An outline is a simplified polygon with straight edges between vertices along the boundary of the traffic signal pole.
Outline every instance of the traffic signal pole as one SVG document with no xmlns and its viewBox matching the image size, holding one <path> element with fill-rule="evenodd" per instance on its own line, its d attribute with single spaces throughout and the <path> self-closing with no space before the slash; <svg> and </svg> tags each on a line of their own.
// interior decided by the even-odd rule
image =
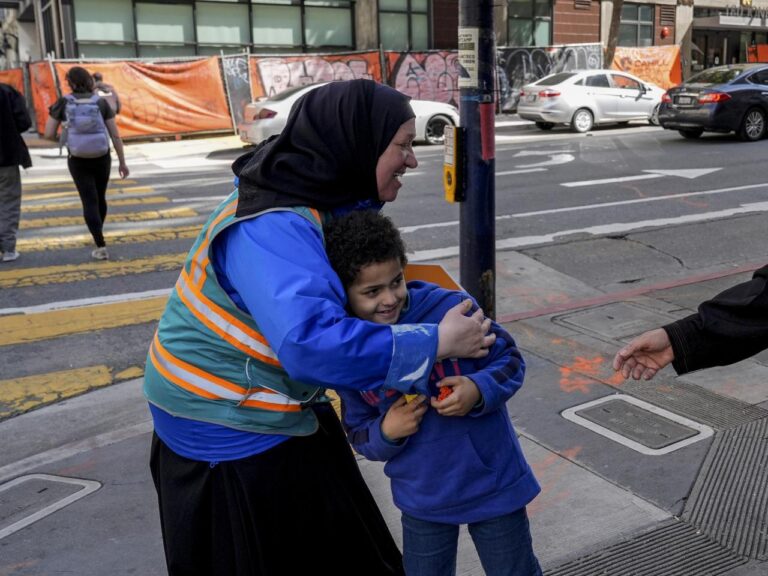
<svg viewBox="0 0 768 576">
<path fill-rule="evenodd" d="M 477 300 L 488 317 L 496 318 L 495 289 L 495 101 L 494 82 L 496 54 L 493 20 L 493 0 L 459 0 L 458 54 L 459 58 L 460 121 L 463 131 L 464 157 L 463 199 L 460 209 L 460 277 L 462 286 Z"/>
</svg>

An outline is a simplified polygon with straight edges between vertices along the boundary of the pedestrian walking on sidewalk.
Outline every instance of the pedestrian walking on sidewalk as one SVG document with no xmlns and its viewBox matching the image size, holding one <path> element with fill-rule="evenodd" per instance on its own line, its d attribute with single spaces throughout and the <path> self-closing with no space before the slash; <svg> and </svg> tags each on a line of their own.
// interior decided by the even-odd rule
<svg viewBox="0 0 768 576">
<path fill-rule="evenodd" d="M 642 334 L 634 339 L 617 353 L 613 361 L 613 368 L 627 378 L 650 380 L 660 370 L 671 363 L 678 374 L 683 374 L 700 369 L 731 364 L 752 356 L 768 348 L 768 265 L 757 270 L 751 279 L 726 290 L 700 305 L 697 313 L 657 329 Z"/>
<path fill-rule="evenodd" d="M 104 82 L 102 73 L 97 72 L 93 74 L 94 86 L 94 93 L 105 100 L 116 115 L 120 114 L 121 108 L 121 104 L 118 93 L 112 85 Z"/>
<path fill-rule="evenodd" d="M 0 262 L 12 262 L 20 256 L 16 248 L 16 237 L 19 225 L 22 189 L 19 165 L 27 169 L 32 165 L 27 146 L 21 134 L 31 127 L 31 120 L 23 97 L 14 87 L 0 82 Z"/>
<path fill-rule="evenodd" d="M 416 119 L 405 95 L 368 79 L 329 83 L 306 94 L 293 107 L 283 131 L 233 163 L 239 187 L 212 214 L 191 249 L 149 349 L 144 389 L 154 421 L 150 466 L 157 492 L 168 574 L 287 575 L 291 574 L 388 575 L 402 573 L 402 557 L 363 479 L 339 421 L 324 392 L 325 387 L 360 391 L 378 388 L 426 392 L 430 367 L 438 357 L 484 357 L 495 339 L 480 311 L 469 316 L 469 299 L 453 308 L 438 323 L 404 326 L 381 326 L 346 316 L 344 291 L 325 254 L 321 222 L 347 211 L 374 207 L 396 199 L 404 173 L 418 165 L 412 148 Z"/>
<path fill-rule="evenodd" d="M 83 67 L 75 66 L 67 72 L 66 79 L 72 93 L 61 98 L 50 107 L 48 120 L 45 129 L 45 138 L 55 140 L 58 127 L 62 122 L 66 122 L 66 144 L 68 148 L 68 166 L 81 200 L 85 222 L 97 247 L 90 253 L 93 259 L 105 260 L 109 258 L 103 233 L 104 224 L 107 214 L 106 192 L 111 171 L 110 138 L 118 157 L 120 178 L 126 178 L 129 174 L 124 155 L 123 144 L 115 120 L 115 114 L 106 101 L 94 93 L 93 77 Z"/>
<path fill-rule="evenodd" d="M 487 357 L 480 359 L 443 359 L 432 366 L 427 397 L 409 398 L 401 394 L 340 390 L 344 425 L 353 448 L 370 460 L 387 462 L 384 471 L 390 479 L 394 501 L 402 513 L 404 568 L 409 576 L 455 576 L 459 526 L 467 524 L 486 576 L 541 576 L 541 571 L 534 551 L 525 507 L 541 490 L 526 461 L 506 409 L 506 403 L 523 384 L 525 363 L 511 336 L 494 321 L 491 327 L 497 338 Z M 390 325 L 438 322 L 446 311 L 469 295 L 421 281 L 406 282 L 404 270 L 407 263 L 406 250 L 399 233 L 389 219 L 373 211 L 355 212 L 329 222 L 324 230 L 329 260 L 345 288 L 350 313 L 364 320 Z"/>
</svg>

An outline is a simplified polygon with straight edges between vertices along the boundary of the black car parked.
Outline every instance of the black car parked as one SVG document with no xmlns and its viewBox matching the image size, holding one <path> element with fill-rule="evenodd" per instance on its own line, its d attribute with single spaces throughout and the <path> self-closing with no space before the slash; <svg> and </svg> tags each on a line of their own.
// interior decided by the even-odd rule
<svg viewBox="0 0 768 576">
<path fill-rule="evenodd" d="M 752 63 L 721 66 L 708 69 L 693 76 L 686 82 L 669 90 L 662 98 L 659 114 L 659 122 L 663 128 L 678 130 L 683 137 L 692 139 L 700 137 L 704 131 L 723 132 L 736 132 L 743 141 L 755 141 L 761 139 L 766 133 L 766 121 L 768 117 L 768 64 L 756 64 Z"/>
</svg>

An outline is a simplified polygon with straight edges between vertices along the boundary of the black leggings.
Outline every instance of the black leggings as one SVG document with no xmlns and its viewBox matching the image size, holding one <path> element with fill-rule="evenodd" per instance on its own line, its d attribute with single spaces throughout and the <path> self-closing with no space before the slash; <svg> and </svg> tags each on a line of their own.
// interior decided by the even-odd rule
<svg viewBox="0 0 768 576">
<path fill-rule="evenodd" d="M 100 157 L 94 158 L 83 158 L 68 156 L 68 167 L 82 202 L 84 220 L 98 248 L 106 245 L 103 234 L 103 226 L 107 213 L 106 191 L 108 185 L 111 167 L 111 157 L 109 153 Z"/>
</svg>

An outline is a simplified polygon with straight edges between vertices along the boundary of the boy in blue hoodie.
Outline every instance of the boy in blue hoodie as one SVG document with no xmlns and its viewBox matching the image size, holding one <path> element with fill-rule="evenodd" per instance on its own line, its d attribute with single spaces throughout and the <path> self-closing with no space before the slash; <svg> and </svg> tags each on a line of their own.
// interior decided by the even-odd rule
<svg viewBox="0 0 768 576">
<path fill-rule="evenodd" d="M 362 393 L 340 391 L 343 419 L 352 447 L 370 460 L 387 461 L 383 472 L 390 477 L 394 502 L 402 513 L 404 566 L 409 576 L 451 576 L 455 574 L 459 526 L 466 523 L 487 576 L 541 576 L 541 570 L 533 550 L 525 507 L 541 490 L 523 455 L 504 403 L 522 386 L 525 364 L 511 336 L 500 326 L 493 322 L 496 341 L 484 359 L 441 359 L 433 367 L 430 379 L 431 398 L 420 396 L 409 398 L 391 390 L 384 395 L 371 391 Z M 418 281 L 406 282 L 403 271 L 407 262 L 404 243 L 390 219 L 373 211 L 360 211 L 336 218 L 325 226 L 326 252 L 345 289 L 349 313 L 363 319 L 382 324 L 438 322 L 446 311 L 467 297 L 466 293 L 444 289 L 434 284 Z"/>
</svg>

